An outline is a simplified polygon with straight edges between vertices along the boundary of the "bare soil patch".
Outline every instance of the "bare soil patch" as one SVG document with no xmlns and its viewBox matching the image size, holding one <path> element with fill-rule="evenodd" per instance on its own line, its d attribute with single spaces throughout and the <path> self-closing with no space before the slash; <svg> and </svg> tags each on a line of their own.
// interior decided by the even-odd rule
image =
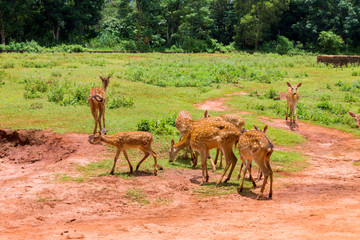
<svg viewBox="0 0 360 240">
<path fill-rule="evenodd" d="M 336 130 L 299 122 L 297 126 L 291 127 L 284 120 L 265 118 L 260 119 L 272 127 L 278 127 L 301 134 L 308 140 L 304 143 L 291 148 L 276 146 L 277 149 L 302 152 L 308 156 L 310 166 L 302 172 L 288 173 L 286 177 L 275 176 L 273 199 L 254 200 L 259 189 L 245 189 L 243 193 L 217 196 L 205 196 L 195 193 L 193 189 L 199 189 L 201 174 L 200 169 L 166 169 L 154 177 L 150 172 L 140 171 L 133 176 L 127 177 L 128 166 L 119 165 L 117 171 L 122 173 L 112 176 L 97 176 L 80 183 L 73 181 L 56 182 L 56 174 L 78 175 L 75 166 L 113 157 L 114 153 L 103 145 L 92 145 L 88 143 L 88 134 L 79 134 L 49 135 L 47 139 L 60 138 L 57 145 L 70 146 L 72 151 L 66 150 L 61 161 L 49 156 L 31 164 L 27 157 L 15 164 L 7 156 L 2 158 L 0 165 L 0 214 L 0 239 L 202 239 L 338 239 L 357 239 L 360 235 L 359 223 L 360 215 L 360 167 L 353 164 L 360 159 L 359 139 L 350 134 Z M 23 138 L 17 138 L 17 145 L 12 141 L 1 138 L 2 143 L 9 147 L 11 152 L 22 149 Z M 44 132 L 28 131 L 23 136 L 37 136 L 41 139 Z M 210 172 L 210 185 L 214 183 L 219 176 Z M 36 138 L 33 145 L 23 145 L 35 149 L 27 152 L 36 152 Z M 239 165 L 234 172 L 233 179 L 239 168 Z M 39 145 L 47 144 L 49 140 Z"/>
</svg>

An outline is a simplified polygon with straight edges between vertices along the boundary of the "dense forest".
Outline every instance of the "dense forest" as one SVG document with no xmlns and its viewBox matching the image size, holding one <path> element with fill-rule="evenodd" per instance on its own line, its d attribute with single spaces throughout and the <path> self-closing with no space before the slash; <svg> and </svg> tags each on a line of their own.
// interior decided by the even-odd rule
<svg viewBox="0 0 360 240">
<path fill-rule="evenodd" d="M 226 51 L 238 49 L 242 50 L 271 51 L 282 53 L 294 51 L 315 51 L 327 53 L 356 53 L 360 51 L 360 0 L 177 0 L 0 0 L 0 38 L 3 47 L 16 43 L 29 43 L 49 47 L 61 44 L 77 44 L 90 48 L 155 51 L 160 50 L 187 51 Z"/>
</svg>

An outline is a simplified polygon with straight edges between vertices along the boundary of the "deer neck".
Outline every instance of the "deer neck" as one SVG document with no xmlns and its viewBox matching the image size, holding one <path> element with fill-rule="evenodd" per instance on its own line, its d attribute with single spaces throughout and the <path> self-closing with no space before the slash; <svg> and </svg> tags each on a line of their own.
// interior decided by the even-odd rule
<svg viewBox="0 0 360 240">
<path fill-rule="evenodd" d="M 175 154 L 182 149 L 183 149 L 189 146 L 190 144 L 190 136 L 191 138 L 190 130 L 179 142 L 174 145 L 175 153 Z"/>
<path fill-rule="evenodd" d="M 101 137 L 101 142 L 103 142 L 110 145 L 117 147 L 116 140 L 115 142 L 116 136 L 117 135 L 105 135 Z"/>
</svg>

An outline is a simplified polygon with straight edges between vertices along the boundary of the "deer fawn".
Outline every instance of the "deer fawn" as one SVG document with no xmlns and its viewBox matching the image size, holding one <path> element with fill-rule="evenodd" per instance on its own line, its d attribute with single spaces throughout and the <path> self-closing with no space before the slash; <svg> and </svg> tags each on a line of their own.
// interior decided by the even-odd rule
<svg viewBox="0 0 360 240">
<path fill-rule="evenodd" d="M 290 123 L 293 122 L 295 123 L 295 118 L 297 121 L 296 106 L 297 101 L 298 103 L 299 95 L 297 89 L 303 84 L 301 83 L 300 83 L 297 85 L 292 86 L 288 81 L 287 83 L 288 87 L 289 87 L 286 94 L 287 106 L 286 117 L 286 121 L 288 118 L 288 114 L 289 108 L 290 106 Z"/>
<path fill-rule="evenodd" d="M 208 181 L 209 177 L 207 167 L 207 161 L 210 149 L 217 148 L 221 149 L 225 157 L 226 162 L 226 166 L 222 175 L 217 182 L 217 184 L 221 183 L 223 178 L 230 166 L 231 168 L 228 176 L 225 181 L 226 183 L 230 178 L 237 161 L 237 159 L 232 150 L 234 143 L 239 139 L 240 133 L 233 125 L 227 122 L 223 121 L 208 121 L 202 120 L 193 130 L 193 127 L 190 131 L 191 136 L 190 140 L 190 144 L 193 150 L 199 152 L 201 157 L 202 174 L 202 178 L 201 185 Z"/>
<path fill-rule="evenodd" d="M 91 138 L 91 143 L 103 142 L 107 144 L 111 145 L 117 148 L 116 154 L 114 158 L 114 162 L 113 167 L 110 174 L 114 174 L 115 169 L 117 160 L 121 152 L 122 151 L 129 165 L 130 173 L 133 173 L 133 168 L 130 162 L 127 154 L 126 149 L 139 149 L 144 152 L 145 155 L 137 165 L 136 168 L 137 172 L 142 162 L 150 155 L 152 155 L 154 159 L 154 175 L 157 175 L 157 160 L 156 153 L 152 150 L 151 145 L 153 141 L 153 137 L 151 133 L 147 132 L 138 131 L 128 132 L 120 132 L 113 135 L 106 135 L 105 128 L 97 133 L 96 133 L 92 139 Z M 161 170 L 163 168 L 159 166 Z"/>
<path fill-rule="evenodd" d="M 251 163 L 250 161 L 248 170 L 249 174 L 249 180 L 252 180 L 253 182 L 254 187 L 256 187 L 256 185 L 251 175 L 252 161 Z M 253 125 L 255 130 L 260 131 L 264 133 L 266 133 L 266 131 L 268 127 L 267 125 L 263 128 L 265 129 L 259 129 L 257 126 Z M 241 165 L 238 176 L 237 175 L 237 180 L 239 180 L 241 176 L 241 172 L 244 165 L 246 165 L 246 163 L 242 162 Z M 258 170 L 257 180 L 260 180 L 262 177 L 262 173 L 260 167 Z"/>
<path fill-rule="evenodd" d="M 264 132 L 257 130 L 249 130 L 241 135 L 239 139 L 238 145 L 240 156 L 240 158 L 245 165 L 244 174 L 239 189 L 240 193 L 242 190 L 246 171 L 248 170 L 251 161 L 255 161 L 264 175 L 263 183 L 259 194 L 256 199 L 258 200 L 263 194 L 264 189 L 267 182 L 268 177 L 270 176 L 270 186 L 269 199 L 272 195 L 273 172 L 270 165 L 270 158 L 274 149 L 274 146 L 268 138 Z M 250 176 L 255 188 L 256 185 L 250 174 Z"/>
<path fill-rule="evenodd" d="M 354 117 L 356 122 L 356 127 L 359 128 L 360 122 L 360 114 L 355 115 L 354 113 L 350 112 L 348 112 L 350 116 Z"/>
<path fill-rule="evenodd" d="M 182 111 L 180 111 L 175 121 L 175 126 L 179 132 L 179 141 L 188 133 L 190 129 L 197 121 L 193 120 L 189 112 L 184 110 Z M 199 120 L 209 117 L 209 115 L 207 111 L 205 111 L 204 114 L 203 118 L 202 118 Z M 187 157 L 187 155 L 188 149 L 190 145 L 186 146 L 186 151 L 184 157 L 185 160 Z"/>
<path fill-rule="evenodd" d="M 225 121 L 230 123 L 234 125 L 240 132 L 241 134 L 244 130 L 243 128 L 245 124 L 245 123 L 244 119 L 238 115 L 236 114 L 223 114 L 219 116 L 225 120 Z M 222 168 L 222 152 L 219 151 L 219 148 L 216 153 L 216 156 L 214 162 L 215 166 L 217 163 L 217 162 L 219 154 L 220 152 L 220 163 L 219 167 Z"/>
<path fill-rule="evenodd" d="M 97 87 L 90 89 L 88 100 L 90 107 L 95 123 L 94 131 L 93 134 L 95 134 L 97 130 L 97 124 L 99 124 L 99 129 L 102 129 L 101 122 L 101 118 L 105 129 L 105 109 L 107 100 L 106 97 L 106 90 L 109 83 L 110 78 L 110 74 L 109 76 L 104 78 L 100 76 L 99 76 L 102 81 L 102 88 Z"/>
</svg>

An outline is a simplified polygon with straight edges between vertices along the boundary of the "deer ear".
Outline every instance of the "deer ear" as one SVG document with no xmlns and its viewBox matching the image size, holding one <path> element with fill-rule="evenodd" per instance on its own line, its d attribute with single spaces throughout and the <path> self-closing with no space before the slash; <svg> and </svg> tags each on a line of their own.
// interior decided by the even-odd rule
<svg viewBox="0 0 360 240">
<path fill-rule="evenodd" d="M 299 87 L 303 84 L 301 83 L 300 83 L 296 86 Z"/>
<path fill-rule="evenodd" d="M 254 127 L 254 129 L 259 130 L 259 128 L 257 126 L 253 125 Z"/>
<path fill-rule="evenodd" d="M 350 112 L 348 112 L 350 116 L 355 117 L 356 117 L 354 113 Z"/>
<path fill-rule="evenodd" d="M 204 113 L 204 118 L 210 117 L 209 116 L 207 109 Z"/>
<path fill-rule="evenodd" d="M 101 80 L 104 80 L 102 76 L 99 76 Z"/>
<path fill-rule="evenodd" d="M 264 128 L 263 132 L 265 133 L 268 127 L 268 126 L 267 124 Z"/>
<path fill-rule="evenodd" d="M 174 145 L 175 143 L 173 139 L 171 141 L 171 145 Z"/>
<path fill-rule="evenodd" d="M 101 134 L 107 135 L 106 134 L 106 128 L 104 128 L 101 130 Z"/>
<path fill-rule="evenodd" d="M 292 87 L 290 83 L 288 82 L 286 82 L 289 87 Z"/>
</svg>

